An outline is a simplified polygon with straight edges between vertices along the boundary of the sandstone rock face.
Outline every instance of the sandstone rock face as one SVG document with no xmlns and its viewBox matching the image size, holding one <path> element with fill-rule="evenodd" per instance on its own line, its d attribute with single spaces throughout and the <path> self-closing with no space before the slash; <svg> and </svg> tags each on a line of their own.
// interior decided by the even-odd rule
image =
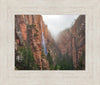
<svg viewBox="0 0 100 85">
<path fill-rule="evenodd" d="M 79 60 L 83 52 L 84 50 L 85 52 L 85 16 L 84 15 L 80 15 L 73 25 L 70 29 L 67 29 L 60 33 L 59 35 L 59 39 L 57 40 L 57 44 L 62 54 L 62 55 L 66 53 L 68 53 L 68 55 L 73 57 L 74 68 L 75 67 L 76 68 L 79 62 Z M 85 63 L 85 60 L 83 60 L 83 63 Z"/>
<path fill-rule="evenodd" d="M 48 66 L 49 68 L 49 63 L 46 59 L 42 58 L 42 65 L 44 70 L 49 70 L 49 69 Z"/>
<path fill-rule="evenodd" d="M 16 22 L 15 20 L 16 25 L 15 30 L 16 28 L 16 42 L 19 46 L 20 45 L 19 42 L 25 42 L 27 47 L 31 47 L 31 48 L 33 52 L 36 63 L 39 65 L 40 69 L 42 69 L 42 64 L 46 64 L 44 66 L 44 68 L 48 69 L 49 67 L 48 61 L 46 59 L 42 59 L 41 57 L 42 49 L 42 32 L 44 32 L 45 32 L 44 34 L 45 34 L 45 38 L 47 38 L 47 31 L 46 33 L 45 30 L 46 28 L 47 30 L 47 27 L 44 23 L 42 17 L 43 16 L 37 15 L 16 15 L 15 18 Z M 20 32 L 20 36 L 19 37 L 18 32 Z"/>
</svg>

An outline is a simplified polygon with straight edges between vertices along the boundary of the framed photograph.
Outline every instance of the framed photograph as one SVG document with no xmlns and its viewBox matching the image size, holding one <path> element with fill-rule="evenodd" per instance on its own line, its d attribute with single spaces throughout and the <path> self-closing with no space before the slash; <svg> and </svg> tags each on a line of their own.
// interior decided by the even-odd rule
<svg viewBox="0 0 100 85">
<path fill-rule="evenodd" d="M 61 1 L 59 0 L 53 0 L 55 1 L 49 0 L 36 0 L 38 1 L 32 0 L 25 1 L 23 0 L 3 0 L 5 1 L 0 1 L 0 11 L 1 9 L 0 18 L 1 19 L 0 26 L 0 40 L 1 38 L 0 47 L 0 81 L 0 85 L 68 85 L 76 85 L 74 84 L 81 85 L 99 85 L 100 83 L 99 79 L 100 71 L 100 65 L 99 61 L 100 59 L 99 54 L 100 56 L 99 49 L 100 43 L 99 39 L 100 35 L 99 27 L 100 27 L 99 21 L 100 15 L 100 7 L 99 0 L 93 0 L 89 1 L 85 0 L 83 1 L 79 0 L 75 1 L 71 0 L 70 1 L 66 0 Z"/>
<path fill-rule="evenodd" d="M 15 70 L 85 70 L 85 15 L 15 15 Z"/>
</svg>

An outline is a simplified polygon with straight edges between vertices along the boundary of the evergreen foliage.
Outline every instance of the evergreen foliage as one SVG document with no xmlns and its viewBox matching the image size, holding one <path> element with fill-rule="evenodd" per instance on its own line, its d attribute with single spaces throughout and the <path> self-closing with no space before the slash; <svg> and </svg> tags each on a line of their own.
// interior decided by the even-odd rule
<svg viewBox="0 0 100 85">
<path fill-rule="evenodd" d="M 34 69 L 34 70 L 38 69 L 34 59 L 33 52 L 32 54 L 31 48 L 22 47 L 18 47 L 20 48 L 17 50 L 21 52 L 23 57 L 21 62 L 20 62 L 16 60 L 16 61 L 15 65 L 17 69 L 22 70 L 30 70 Z"/>
<path fill-rule="evenodd" d="M 74 70 L 73 61 L 71 56 L 70 55 L 69 57 L 67 52 L 66 54 L 59 58 L 58 61 L 59 69 L 62 70 Z M 57 67 L 58 66 L 55 66 L 55 70 Z"/>
<path fill-rule="evenodd" d="M 54 70 L 60 70 L 60 66 L 56 64 Z"/>
<path fill-rule="evenodd" d="M 48 51 L 47 58 L 48 62 L 49 60 L 49 65 L 53 65 L 52 55 L 51 57 L 50 52 L 51 51 Z"/>
<path fill-rule="evenodd" d="M 49 62 L 49 66 L 52 71 L 54 69 L 52 57 L 50 54 L 50 51 L 48 49 L 47 59 Z"/>
<path fill-rule="evenodd" d="M 31 27 L 36 27 L 36 25 L 31 24 L 33 25 L 28 24 L 27 27 L 33 28 Z"/>
<path fill-rule="evenodd" d="M 86 69 L 85 68 L 85 52 L 84 50 L 81 56 L 80 55 L 79 64 L 77 68 L 75 69 L 80 70 Z"/>
</svg>

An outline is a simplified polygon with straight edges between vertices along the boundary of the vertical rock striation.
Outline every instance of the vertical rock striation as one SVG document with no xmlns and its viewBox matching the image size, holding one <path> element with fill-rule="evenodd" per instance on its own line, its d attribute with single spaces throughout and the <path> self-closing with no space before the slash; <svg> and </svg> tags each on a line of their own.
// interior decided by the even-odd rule
<svg viewBox="0 0 100 85">
<path fill-rule="evenodd" d="M 16 15 L 15 18 L 15 24 L 16 24 L 15 28 L 16 32 L 15 30 L 16 38 L 15 37 L 16 41 L 16 44 L 20 46 L 20 42 L 22 45 L 26 45 L 27 47 L 31 47 L 31 48 L 33 52 L 36 63 L 37 64 L 38 64 L 40 69 L 42 69 L 42 66 L 45 66 L 46 69 L 50 68 L 48 66 L 48 61 L 44 58 L 43 60 L 42 57 L 42 32 L 45 28 L 46 27 L 43 21 L 42 16 L 38 15 Z M 41 64 L 43 63 L 44 65 Z M 17 50 L 17 47 L 16 48 Z"/>
<path fill-rule="evenodd" d="M 79 60 L 80 60 L 82 55 L 85 51 L 85 16 L 84 15 L 80 15 L 73 25 L 72 26 L 71 28 L 65 30 L 59 34 L 59 39 L 57 40 L 57 44 L 63 56 L 65 53 L 68 53 L 69 56 L 73 57 L 73 61 L 75 69 L 79 64 Z M 82 62 L 83 63 L 85 64 L 85 55 L 84 58 Z"/>
</svg>

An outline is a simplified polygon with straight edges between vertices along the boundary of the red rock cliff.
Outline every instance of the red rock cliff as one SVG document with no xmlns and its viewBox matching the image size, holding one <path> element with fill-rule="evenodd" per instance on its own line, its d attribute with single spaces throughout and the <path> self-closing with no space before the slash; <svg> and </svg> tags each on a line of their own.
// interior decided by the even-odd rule
<svg viewBox="0 0 100 85">
<path fill-rule="evenodd" d="M 43 16 L 37 15 L 16 15 L 15 18 L 15 24 L 16 24 L 15 28 L 16 32 L 15 30 L 16 37 L 15 35 L 16 39 L 16 44 L 20 45 L 20 42 L 23 46 L 24 45 L 23 42 L 25 42 L 28 47 L 30 46 L 33 52 L 36 63 L 39 65 L 40 69 L 42 69 L 43 65 L 45 69 L 49 69 L 49 65 L 47 60 L 46 59 L 41 57 L 42 53 L 42 32 L 44 32 L 45 32 L 45 37 L 46 39 L 47 37 L 47 33 L 45 29 L 47 29 L 47 27 L 44 23 L 42 17 Z M 16 48 L 17 50 L 17 47 Z"/>
<path fill-rule="evenodd" d="M 82 54 L 85 50 L 85 16 L 84 15 L 80 15 L 71 28 L 65 30 L 59 34 L 59 39 L 57 40 L 57 44 L 62 54 L 62 55 L 66 53 L 68 53 L 68 55 L 73 57 L 73 61 L 75 69 L 77 67 L 81 56 L 82 56 Z M 84 57 L 83 62 L 85 65 L 85 59 Z"/>
</svg>

